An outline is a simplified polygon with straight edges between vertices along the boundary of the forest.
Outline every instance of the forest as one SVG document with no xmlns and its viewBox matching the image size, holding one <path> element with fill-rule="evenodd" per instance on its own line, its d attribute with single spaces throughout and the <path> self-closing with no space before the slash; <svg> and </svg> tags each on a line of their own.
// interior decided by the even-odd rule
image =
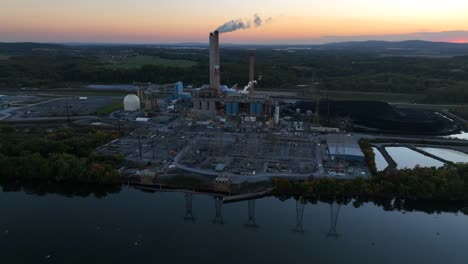
<svg viewBox="0 0 468 264">
<path fill-rule="evenodd" d="M 422 95 L 416 103 L 445 104 L 468 104 L 468 56 L 444 56 L 440 57 L 422 56 L 385 56 L 381 53 L 350 49 L 323 50 L 319 49 L 276 49 L 269 47 L 258 47 L 256 51 L 256 73 L 258 80 L 257 89 L 283 90 L 296 89 L 298 84 L 310 84 L 319 82 L 321 90 L 338 91 L 397 93 Z M 0 46 L 0 54 L 4 55 L 0 62 L 0 87 L 9 88 L 32 87 L 73 87 L 85 84 L 149 82 L 162 84 L 180 81 L 195 87 L 208 83 L 208 51 L 201 47 L 188 48 L 159 46 L 66 46 L 56 45 L 36 47 L 34 43 L 16 48 Z M 240 47 L 226 46 L 221 49 L 222 82 L 230 87 L 234 85 L 245 86 L 248 81 L 248 49 Z M 141 60 L 141 65 L 121 66 L 127 61 L 138 61 L 135 56 L 153 57 L 155 60 Z"/>
<path fill-rule="evenodd" d="M 109 131 L 101 131 L 90 129 L 79 130 L 67 128 L 61 128 L 52 130 L 37 128 L 27 132 L 17 131 L 14 127 L 2 125 L 0 131 L 0 181 L 36 180 L 60 183 L 87 183 L 110 184 L 118 184 L 122 181 L 120 174 L 117 170 L 118 166 L 122 161 L 122 156 L 105 156 L 94 151 L 95 148 L 108 142 L 119 136 L 119 132 Z"/>
</svg>

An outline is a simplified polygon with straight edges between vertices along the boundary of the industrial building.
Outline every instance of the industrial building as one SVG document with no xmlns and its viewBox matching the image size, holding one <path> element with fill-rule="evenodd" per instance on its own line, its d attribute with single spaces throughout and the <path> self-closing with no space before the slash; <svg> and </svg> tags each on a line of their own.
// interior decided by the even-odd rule
<svg viewBox="0 0 468 264">
<path fill-rule="evenodd" d="M 250 51 L 249 58 L 250 63 L 249 74 L 249 84 L 242 89 L 237 89 L 237 87 L 229 88 L 225 85 L 221 85 L 221 73 L 219 43 L 219 32 L 215 31 L 209 35 L 209 59 L 210 83 L 192 91 L 193 112 L 197 113 L 212 114 L 218 114 L 234 116 L 240 115 L 271 118 L 274 111 L 273 107 L 274 103 L 272 99 L 265 95 L 255 95 L 254 90 L 254 86 L 256 82 L 254 69 L 255 59 L 254 51 Z"/>
<path fill-rule="evenodd" d="M 182 82 L 178 82 L 174 84 L 173 95 L 169 98 L 172 100 L 189 99 L 192 97 L 190 93 L 186 92 L 184 92 L 184 87 Z"/>
<path fill-rule="evenodd" d="M 141 109 L 143 109 L 148 112 L 153 112 L 157 110 L 158 108 L 157 95 L 159 94 L 159 90 L 147 88 L 144 88 L 140 87 L 137 91 L 138 98 L 140 99 L 141 105 Z"/>
<path fill-rule="evenodd" d="M 351 136 L 338 134 L 327 134 L 327 140 L 329 159 L 333 161 L 337 159 L 342 160 L 350 161 L 365 162 L 365 156 L 355 138 Z"/>
</svg>

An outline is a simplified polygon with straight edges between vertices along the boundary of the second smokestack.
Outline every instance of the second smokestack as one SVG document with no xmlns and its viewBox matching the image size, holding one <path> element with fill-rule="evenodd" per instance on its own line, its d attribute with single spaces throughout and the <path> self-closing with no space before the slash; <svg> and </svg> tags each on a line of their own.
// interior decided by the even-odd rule
<svg viewBox="0 0 468 264">
<path fill-rule="evenodd" d="M 210 75 L 209 73 L 210 83 L 210 89 L 214 90 L 215 88 L 215 57 L 214 38 L 214 34 L 212 33 L 210 33 L 209 38 L 209 69 Z"/>
<path fill-rule="evenodd" d="M 249 80 L 250 88 L 249 93 L 250 95 L 254 95 L 255 76 L 255 55 L 254 50 L 250 50 L 249 61 L 250 61 L 249 74 Z"/>
</svg>

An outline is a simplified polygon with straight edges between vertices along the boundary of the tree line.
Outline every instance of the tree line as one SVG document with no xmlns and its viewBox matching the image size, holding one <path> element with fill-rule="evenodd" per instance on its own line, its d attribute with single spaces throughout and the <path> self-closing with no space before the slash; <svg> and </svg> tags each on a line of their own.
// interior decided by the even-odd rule
<svg viewBox="0 0 468 264">
<path fill-rule="evenodd" d="M 259 80 L 257 89 L 297 89 L 297 84 L 309 84 L 317 81 L 321 83 L 321 89 L 372 92 L 423 94 L 421 102 L 428 103 L 453 103 L 462 104 L 468 101 L 468 56 L 448 58 L 380 57 L 379 55 L 344 51 L 297 50 L 294 53 L 269 49 L 258 49 L 256 53 L 256 74 Z M 180 50 L 174 49 L 134 48 L 140 55 L 155 56 L 167 59 L 187 59 L 198 63 L 192 67 L 182 68 L 159 65 L 144 65 L 135 69 L 111 69 L 104 66 L 98 55 L 100 52 L 117 53 L 130 47 L 107 47 L 69 49 L 53 52 L 32 52 L 16 53 L 8 59 L 0 61 L 0 87 L 23 87 L 27 86 L 38 87 L 61 87 L 74 83 L 127 83 L 138 82 L 171 83 L 182 80 L 187 85 L 200 86 L 208 83 L 208 50 Z M 230 48 L 222 50 L 221 62 L 223 83 L 229 85 L 237 84 L 242 87 L 248 83 L 248 50 Z"/>
</svg>

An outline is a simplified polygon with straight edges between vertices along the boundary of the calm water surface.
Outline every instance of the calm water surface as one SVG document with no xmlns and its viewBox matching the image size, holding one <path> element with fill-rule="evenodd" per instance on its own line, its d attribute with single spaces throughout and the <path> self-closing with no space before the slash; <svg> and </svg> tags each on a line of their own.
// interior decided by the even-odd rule
<svg viewBox="0 0 468 264">
<path fill-rule="evenodd" d="M 249 222 L 249 201 L 222 205 L 217 215 L 214 197 L 202 195 L 192 195 L 192 210 L 194 221 L 186 220 L 186 196 L 182 193 L 147 193 L 134 189 L 124 188 L 120 193 L 110 194 L 103 198 L 91 196 L 84 198 L 59 196 L 54 194 L 39 196 L 22 192 L 0 192 L 0 263 L 226 263 L 468 263 L 468 217 L 462 214 L 449 213 L 433 214 L 414 212 L 386 211 L 370 202 L 358 208 L 349 205 L 325 204 L 303 204 L 293 199 L 282 201 L 276 198 L 265 198 L 250 202 L 251 218 L 256 220 Z"/>
<path fill-rule="evenodd" d="M 404 168 L 413 169 L 418 165 L 422 167 L 443 167 L 444 163 L 414 151 L 405 147 L 386 147 L 386 150 L 397 164 L 397 169 L 406 169 Z"/>
</svg>

